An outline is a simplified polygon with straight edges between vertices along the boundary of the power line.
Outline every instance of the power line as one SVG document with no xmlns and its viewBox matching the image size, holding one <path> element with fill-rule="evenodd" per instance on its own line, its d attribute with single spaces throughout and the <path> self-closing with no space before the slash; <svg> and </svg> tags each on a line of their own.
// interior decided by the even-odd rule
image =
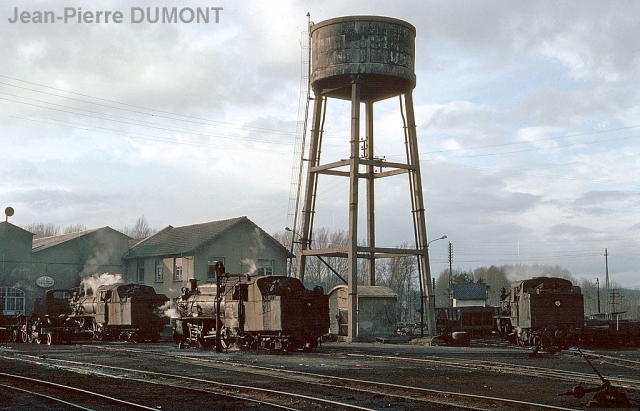
<svg viewBox="0 0 640 411">
<path fill-rule="evenodd" d="M 137 133 L 87 125 L 82 125 L 77 123 L 67 122 L 60 120 L 54 120 L 62 123 L 77 124 L 77 126 L 57 123 L 34 119 L 12 116 L 10 116 L 24 120 L 74 129 L 89 131 L 97 133 L 115 135 L 135 139 L 162 142 L 169 144 L 175 144 L 208 147 L 227 150 L 242 151 L 258 151 L 274 153 L 274 149 L 263 149 L 253 148 L 249 149 L 245 148 L 240 148 L 236 146 L 222 146 L 209 143 L 171 139 Z M 278 153 L 287 154 L 288 150 L 283 151 L 278 151 Z"/>
<path fill-rule="evenodd" d="M 423 154 L 439 154 L 482 149 L 501 147 L 551 141 L 572 138 L 588 136 L 632 129 L 640 128 L 640 125 L 632 125 L 628 126 L 590 132 L 586 132 L 566 135 L 564 136 L 550 137 L 526 141 L 508 142 L 489 145 L 455 149 L 433 151 L 422 153 Z M 540 150 L 562 148 L 568 146 L 560 146 L 558 147 L 542 147 L 534 148 L 531 150 Z M 614 140 L 602 140 L 592 143 L 598 143 L 604 141 L 616 141 L 620 139 L 616 139 Z M 640 138 L 640 136 L 630 137 L 624 138 Z M 583 142 L 579 144 L 591 144 Z M 484 154 L 488 156 L 493 154 Z M 515 151 L 514 153 L 521 152 L 519 151 Z M 503 153 L 495 153 L 499 155 Z M 506 152 L 507 154 L 512 152 Z"/>
<path fill-rule="evenodd" d="M 175 132 L 205 136 L 228 138 L 244 138 L 224 134 L 208 133 L 204 133 L 197 130 L 180 127 L 168 126 L 161 127 L 155 123 L 137 119 L 101 113 L 89 110 L 51 103 L 25 97 L 17 96 L 6 93 L 0 92 L 2 94 L 24 99 L 38 103 L 47 104 L 53 107 L 48 107 L 44 105 L 19 101 L 0 97 L 0 100 L 4 100 L 26 105 L 38 107 L 60 112 L 77 115 L 85 117 L 131 125 Z M 291 142 L 285 142 L 274 140 L 246 139 L 248 140 L 276 144 L 284 144 L 291 145 Z M 89 114 L 73 112 L 69 110 L 74 110 L 89 113 Z M 64 109 L 54 108 L 55 107 L 62 107 Z"/>
<path fill-rule="evenodd" d="M 150 113 L 146 113 L 98 103 L 80 99 L 73 98 L 19 86 L 13 85 L 8 83 L 0 82 L 0 84 L 48 95 L 105 107 L 147 115 L 181 121 L 189 121 L 184 119 L 176 118 L 177 117 L 182 117 L 189 119 L 204 121 L 208 124 L 215 124 L 226 127 L 246 129 L 250 131 L 255 131 L 280 134 L 288 134 L 293 135 L 296 133 L 259 127 L 242 125 L 206 119 L 204 118 L 174 113 L 130 104 L 102 98 L 53 87 L 11 77 L 0 74 L 0 77 L 62 92 L 89 98 L 97 100 L 149 111 L 169 115 L 174 117 L 159 116 Z M 190 121 L 191 122 L 201 124 L 206 124 L 201 122 Z"/>
</svg>

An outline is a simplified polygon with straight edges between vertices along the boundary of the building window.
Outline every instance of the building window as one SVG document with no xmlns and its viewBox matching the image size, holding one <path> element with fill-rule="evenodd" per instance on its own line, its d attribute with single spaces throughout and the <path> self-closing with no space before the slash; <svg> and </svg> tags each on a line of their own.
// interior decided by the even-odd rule
<svg viewBox="0 0 640 411">
<path fill-rule="evenodd" d="M 258 260 L 257 273 L 259 275 L 273 275 L 273 271 L 275 264 L 275 260 L 260 259 Z"/>
<path fill-rule="evenodd" d="M 140 259 L 137 263 L 136 276 L 136 281 L 139 283 L 144 283 L 144 261 Z"/>
<path fill-rule="evenodd" d="M 209 256 L 208 261 L 207 280 L 216 280 L 216 274 L 215 267 L 216 263 L 220 262 L 224 265 L 225 262 L 223 257 L 210 257 Z"/>
<path fill-rule="evenodd" d="M 163 282 L 163 272 L 164 264 L 162 259 L 157 259 L 155 262 L 155 282 Z"/>
<path fill-rule="evenodd" d="M 17 288 L 13 287 L 0 287 L 0 301 L 4 301 L 4 308 L 3 306 L 4 315 L 25 315 L 25 293 L 21 290 Z"/>
<path fill-rule="evenodd" d="M 174 258 L 174 262 L 173 279 L 175 281 L 182 281 L 183 277 L 183 259 L 181 258 Z"/>
</svg>

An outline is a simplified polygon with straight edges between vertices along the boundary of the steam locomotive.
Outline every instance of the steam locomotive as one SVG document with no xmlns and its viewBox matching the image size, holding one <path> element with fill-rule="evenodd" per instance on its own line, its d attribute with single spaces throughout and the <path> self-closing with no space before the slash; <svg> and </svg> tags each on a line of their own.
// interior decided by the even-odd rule
<svg viewBox="0 0 640 411">
<path fill-rule="evenodd" d="M 523 346 L 534 346 L 534 353 L 541 349 L 553 352 L 567 347 L 576 341 L 578 336 L 581 332 L 584 322 L 584 302 L 580 287 L 572 285 L 569 280 L 551 277 L 538 277 L 516 282 L 512 284 L 510 293 L 503 292 L 501 298 L 501 312 L 497 319 L 497 323 L 499 334 L 517 344 Z"/>
<path fill-rule="evenodd" d="M 259 276 L 219 274 L 217 284 L 210 283 L 198 285 L 195 279 L 190 280 L 190 287 L 184 287 L 177 303 L 178 318 L 174 319 L 174 339 L 182 349 L 188 346 L 206 349 L 215 347 L 217 351 L 233 344 L 242 349 L 257 348 L 295 350 L 301 349 L 307 351 L 316 348 L 320 337 L 329 330 L 329 309 L 328 298 L 321 286 L 308 291 L 297 278 L 282 276 Z M 224 267 L 218 267 L 219 273 L 224 273 Z"/>
<path fill-rule="evenodd" d="M 36 301 L 34 313 L 23 329 L 22 341 L 27 342 L 45 342 L 50 345 L 55 343 L 92 338 L 104 340 L 115 340 L 140 342 L 147 341 L 157 342 L 166 322 L 160 309 L 169 299 L 163 294 L 157 294 L 153 287 L 137 284 L 99 285 L 96 295 L 79 296 L 74 290 L 48 290 L 43 300 Z"/>
</svg>

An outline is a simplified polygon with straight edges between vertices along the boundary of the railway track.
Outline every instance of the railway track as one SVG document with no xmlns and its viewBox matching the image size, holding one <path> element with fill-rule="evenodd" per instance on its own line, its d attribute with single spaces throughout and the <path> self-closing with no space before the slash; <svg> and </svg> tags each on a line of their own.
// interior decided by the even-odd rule
<svg viewBox="0 0 640 411">
<path fill-rule="evenodd" d="M 455 360 L 449 357 L 438 357 L 420 358 L 401 356 L 358 354 L 349 353 L 348 356 L 364 358 L 375 360 L 381 360 L 393 362 L 401 362 L 405 363 L 410 362 L 468 369 L 488 371 L 506 374 L 515 374 L 536 377 L 556 379 L 564 381 L 569 381 L 577 383 L 585 383 L 598 385 L 602 382 L 597 375 L 593 373 L 586 373 L 567 370 L 563 370 L 532 366 L 518 364 L 516 367 L 514 364 L 494 361 L 478 360 L 467 359 L 461 360 Z M 631 390 L 640 391 L 640 379 L 626 378 L 613 376 L 607 378 L 611 383 L 622 388 Z M 628 365 L 636 365 L 636 369 L 640 372 L 640 363 L 633 361 L 627 361 Z M 598 358 L 607 358 L 601 356 Z"/>
<path fill-rule="evenodd" d="M 297 392 L 308 390 L 303 386 L 315 387 L 310 391 L 326 393 L 328 389 L 335 397 L 340 393 L 348 399 L 364 405 L 353 408 L 348 408 L 343 404 L 337 404 L 339 409 L 377 409 L 383 407 L 387 409 L 411 409 L 492 410 L 571 410 L 573 409 L 491 396 L 466 394 L 455 392 L 429 389 L 399 384 L 395 384 L 306 372 L 270 368 L 270 367 L 206 358 L 155 352 L 140 349 L 99 346 L 108 351 L 133 353 L 159 357 L 166 361 L 170 359 L 181 365 L 191 364 L 201 367 L 215 368 L 216 372 L 210 374 L 233 371 L 252 374 L 251 380 L 256 380 L 256 376 L 273 378 L 284 382 L 275 384 L 284 387 L 290 386 Z M 174 374 L 173 378 L 185 378 Z M 111 366 L 100 366 L 111 369 L 115 368 Z M 59 360 L 68 364 L 68 360 Z M 186 379 L 190 381 L 196 381 L 192 378 Z M 205 380 L 209 383 L 213 382 L 209 379 Z M 256 389 L 255 385 L 249 389 Z"/>
<path fill-rule="evenodd" d="M 39 379 L 4 373 L 0 373 L 0 387 L 13 391 L 16 395 L 32 397 L 40 401 L 44 400 L 52 404 L 56 409 L 60 406 L 69 407 L 76 409 L 89 410 L 153 410 L 157 411 L 157 409 L 103 394 L 93 391 L 73 387 Z"/>
<path fill-rule="evenodd" d="M 200 351 L 176 352 L 157 351 L 150 347 L 141 348 L 119 346 L 115 344 L 101 345 L 75 345 L 76 350 L 89 358 L 94 357 L 90 352 L 102 351 L 105 358 L 126 358 L 138 365 L 120 367 L 112 361 L 101 364 L 94 362 L 56 359 L 48 352 L 46 357 L 20 354 L 0 357 L 43 364 L 61 370 L 98 375 L 179 388 L 199 395 L 216 393 L 230 398 L 252 400 L 268 409 L 346 409 L 393 409 L 503 410 L 576 410 L 571 408 L 501 398 L 494 396 L 464 394 L 458 392 L 428 389 L 407 384 L 374 381 L 282 368 L 287 366 L 269 365 L 271 356 L 277 362 L 288 359 L 304 361 L 309 356 L 281 355 L 231 355 L 222 360 Z M 518 367 L 515 371 L 512 363 L 432 356 L 419 358 L 408 356 L 346 352 L 317 353 L 313 356 L 352 359 L 363 364 L 377 363 L 386 369 L 392 370 L 407 366 L 424 369 L 455 368 L 472 375 L 476 372 L 499 374 L 516 374 L 533 377 L 598 385 L 599 381 L 595 375 L 533 366 Z M 610 379 L 616 386 L 636 390 L 640 389 L 640 380 L 616 377 Z M 143 370 L 139 362 L 162 364 L 164 368 L 183 371 L 160 372 Z M 224 382 L 232 374 L 236 375 L 231 380 L 253 381 L 250 386 Z M 638 369 L 634 362 L 627 362 L 623 366 Z M 184 370 L 190 370 L 186 376 Z"/>
<path fill-rule="evenodd" d="M 260 406 L 256 409 L 295 410 L 340 410 L 355 411 L 372 410 L 373 408 L 348 403 L 315 396 L 245 385 L 218 382 L 208 378 L 199 378 L 170 373 L 147 371 L 137 369 L 100 364 L 48 358 L 44 359 L 37 356 L 25 355 L 6 356 L 0 358 L 45 365 L 61 370 L 84 374 L 89 373 L 95 376 L 115 378 L 137 383 L 152 384 L 167 387 L 178 388 L 191 394 L 197 394 L 198 403 L 220 404 L 216 401 L 208 402 L 202 394 L 218 396 L 225 402 L 227 409 L 255 409 L 254 407 L 240 407 L 229 405 L 228 401 L 245 401 Z M 137 409 L 158 409 L 158 407 L 142 407 Z M 164 410 L 172 408 L 162 406 Z M 124 408 L 114 408 L 119 410 Z"/>
</svg>

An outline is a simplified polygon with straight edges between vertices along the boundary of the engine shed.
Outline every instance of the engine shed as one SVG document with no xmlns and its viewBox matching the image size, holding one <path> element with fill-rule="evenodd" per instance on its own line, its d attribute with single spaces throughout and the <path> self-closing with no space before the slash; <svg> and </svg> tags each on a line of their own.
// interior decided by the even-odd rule
<svg viewBox="0 0 640 411">
<path fill-rule="evenodd" d="M 397 293 L 385 286 L 358 286 L 357 293 L 357 312 L 355 318 L 357 318 L 357 341 L 370 342 L 375 341 L 377 337 L 391 337 L 396 335 L 397 323 L 396 319 L 397 301 Z M 347 340 L 348 332 L 348 285 L 338 285 L 329 292 L 330 330 L 331 335 L 341 341 Z"/>
</svg>

